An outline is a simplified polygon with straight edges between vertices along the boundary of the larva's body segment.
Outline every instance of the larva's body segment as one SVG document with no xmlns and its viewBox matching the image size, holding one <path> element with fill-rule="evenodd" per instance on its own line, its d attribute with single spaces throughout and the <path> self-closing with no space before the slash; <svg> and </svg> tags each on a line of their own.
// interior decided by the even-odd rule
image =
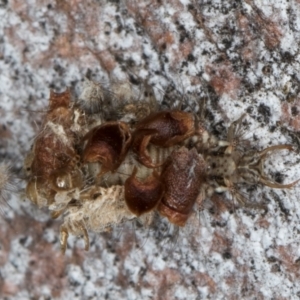
<svg viewBox="0 0 300 300">
<path fill-rule="evenodd" d="M 104 174 L 100 177 L 97 176 L 101 171 L 101 165 L 98 163 L 91 163 L 87 165 L 88 171 L 91 177 L 95 179 L 95 181 L 99 186 L 108 187 L 115 185 L 124 185 L 125 181 L 131 176 L 136 167 L 137 171 L 136 177 L 140 180 L 143 181 L 152 174 L 154 170 L 160 173 L 163 167 L 149 168 L 141 164 L 137 161 L 136 156 L 132 151 L 129 151 L 121 164 L 115 172 L 109 172 Z M 151 156 L 153 163 L 158 165 L 162 165 L 173 151 L 179 148 L 178 146 L 175 146 L 167 148 L 161 148 L 151 145 L 148 147 L 148 151 Z"/>
<path fill-rule="evenodd" d="M 226 140 L 221 140 L 208 132 L 195 114 L 173 109 L 158 111 L 158 104 L 148 103 L 144 106 L 142 102 L 130 100 L 117 102 L 118 111 L 110 113 L 102 109 L 108 109 L 111 99 L 105 100 L 106 93 L 101 94 L 101 103 L 90 110 L 84 105 L 82 109 L 70 101 L 70 93 L 67 91 L 60 94 L 50 93 L 49 110 L 45 117 L 41 130 L 24 164 L 28 174 L 26 193 L 29 199 L 39 206 L 46 206 L 50 209 L 52 217 L 56 218 L 63 214 L 63 222 L 60 233 L 61 249 L 66 251 L 68 234 L 84 235 L 86 251 L 89 247 L 88 230 L 99 232 L 126 221 L 137 219 L 148 223 L 152 219 L 154 212 L 166 217 L 170 222 L 179 226 L 184 226 L 196 205 L 200 205 L 202 201 L 216 193 L 228 191 L 235 199 L 244 204 L 248 201 L 239 191 L 239 184 L 260 184 L 275 188 L 292 188 L 298 181 L 286 185 L 277 183 L 268 178 L 264 172 L 264 161 L 267 153 L 283 149 L 292 150 L 291 145 L 275 145 L 261 151 L 251 150 L 240 141 L 240 130 L 245 114 L 229 126 Z M 116 119 L 119 113 L 121 119 Z"/>
</svg>

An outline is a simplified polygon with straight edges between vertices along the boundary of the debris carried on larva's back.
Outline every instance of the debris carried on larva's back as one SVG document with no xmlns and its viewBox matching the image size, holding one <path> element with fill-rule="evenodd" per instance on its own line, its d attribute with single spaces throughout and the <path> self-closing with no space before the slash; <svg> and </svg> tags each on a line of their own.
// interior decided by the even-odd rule
<svg viewBox="0 0 300 300">
<path fill-rule="evenodd" d="M 89 249 L 88 230 L 99 232 L 107 230 L 113 225 L 135 219 L 145 224 L 149 224 L 156 213 L 166 217 L 172 223 L 179 226 L 184 226 L 196 206 L 201 206 L 204 200 L 211 197 L 216 193 L 229 192 L 236 201 L 242 205 L 262 207 L 249 201 L 240 190 L 240 184 L 255 185 L 259 184 L 274 188 L 292 188 L 298 181 L 288 184 L 279 184 L 266 176 L 263 166 L 266 156 L 276 150 L 293 150 L 291 145 L 275 145 L 260 151 L 251 149 L 241 138 L 241 129 L 245 114 L 230 125 L 226 139 L 219 139 L 208 132 L 200 115 L 172 108 L 161 110 L 158 103 L 153 104 L 153 96 L 148 102 L 126 96 L 120 101 L 111 101 L 119 91 L 109 93 L 98 84 L 91 83 L 86 85 L 79 101 L 71 101 L 70 90 L 60 94 L 51 92 L 48 111 L 26 162 L 26 167 L 29 171 L 26 192 L 29 199 L 40 207 L 46 206 L 50 209 L 53 219 L 63 215 L 64 220 L 60 232 L 61 250 L 66 251 L 68 234 L 83 235 L 85 240 L 85 250 Z"/>
</svg>

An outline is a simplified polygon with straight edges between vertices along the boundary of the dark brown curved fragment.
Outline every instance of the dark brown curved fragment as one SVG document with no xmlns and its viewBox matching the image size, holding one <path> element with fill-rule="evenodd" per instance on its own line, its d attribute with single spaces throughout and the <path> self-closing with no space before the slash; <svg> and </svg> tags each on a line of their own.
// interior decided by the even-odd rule
<svg viewBox="0 0 300 300">
<path fill-rule="evenodd" d="M 131 212 L 138 216 L 139 216 L 152 210 L 157 206 L 163 195 L 163 186 L 159 179 L 159 175 L 154 171 L 152 175 L 146 178 L 143 182 L 139 181 L 136 177 L 137 169 L 135 168 L 131 176 L 126 180 L 124 185 L 125 191 L 125 200 L 128 207 Z"/>
<path fill-rule="evenodd" d="M 132 150 L 137 154 L 139 162 L 148 167 L 152 168 L 159 166 L 152 163 L 152 160 L 147 151 L 147 146 L 150 144 L 157 146 L 166 148 L 182 142 L 193 134 L 195 130 L 194 119 L 192 114 L 180 111 L 163 111 L 161 112 L 157 112 L 150 115 L 139 122 L 136 126 L 134 134 Z"/>
<path fill-rule="evenodd" d="M 161 180 L 164 186 L 165 192 L 163 198 L 157 207 L 160 214 L 167 217 L 170 222 L 179 226 L 184 226 L 191 212 L 197 198 L 199 194 L 205 170 L 205 162 L 200 154 L 198 154 L 195 148 L 189 150 L 183 147 L 178 150 L 173 151 L 163 168 L 161 176 Z"/>
<path fill-rule="evenodd" d="M 103 125 L 98 126 L 93 129 L 83 138 L 88 140 L 88 141 L 83 152 L 83 163 L 93 162 L 97 162 L 101 163 L 102 167 L 100 174 L 98 176 L 110 171 L 115 171 L 119 166 L 122 162 L 126 155 L 130 146 L 132 138 L 128 126 L 123 122 L 108 122 Z"/>
</svg>

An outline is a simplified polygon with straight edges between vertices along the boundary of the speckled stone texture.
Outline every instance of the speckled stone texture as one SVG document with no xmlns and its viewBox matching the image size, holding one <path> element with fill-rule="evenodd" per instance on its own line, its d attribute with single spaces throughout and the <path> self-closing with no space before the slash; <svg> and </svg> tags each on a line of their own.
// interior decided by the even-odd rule
<svg viewBox="0 0 300 300">
<path fill-rule="evenodd" d="M 299 178 L 300 82 L 299 44 L 300 40 L 300 1 L 290 0 L 190 1 L 186 0 L 156 1 L 108 1 L 0 0 L 0 158 L 12 166 L 12 170 L 22 178 L 22 162 L 39 128 L 47 103 L 50 89 L 61 91 L 70 86 L 75 99 L 79 94 L 85 77 L 108 84 L 117 80 L 129 81 L 134 85 L 145 82 L 155 87 L 158 98 L 175 87 L 188 99 L 206 100 L 207 127 L 218 136 L 224 137 L 230 123 L 246 113 L 245 139 L 258 149 L 277 144 L 290 143 L 296 148 L 294 154 L 283 151 L 274 153 L 265 166 L 267 173 L 276 180 L 290 182 Z M 91 234 L 91 250 L 86 254 L 82 239 L 70 238 L 65 257 L 60 253 L 58 235 L 61 219 L 51 220 L 47 211 L 41 211 L 26 200 L 22 189 L 25 183 L 19 178 L 13 189 L 21 192 L 10 195 L 9 206 L 3 203 L 0 232 L 0 299 L 245 299 L 295 299 L 300 297 L 300 265 L 299 184 L 292 190 L 275 190 L 260 186 L 247 187 L 244 191 L 250 201 L 265 202 L 268 211 L 241 207 L 233 208 L 230 197 L 223 195 L 215 196 L 204 209 L 194 214 L 185 228 L 178 230 L 159 217 L 149 229 L 133 223 L 116 226 L 111 233 Z"/>
</svg>

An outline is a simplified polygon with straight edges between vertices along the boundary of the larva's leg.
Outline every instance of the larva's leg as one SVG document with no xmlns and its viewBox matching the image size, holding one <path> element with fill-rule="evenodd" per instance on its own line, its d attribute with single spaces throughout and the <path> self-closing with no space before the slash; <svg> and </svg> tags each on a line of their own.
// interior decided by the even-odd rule
<svg viewBox="0 0 300 300">
<path fill-rule="evenodd" d="M 66 250 L 67 244 L 67 240 L 69 235 L 67 227 L 64 223 L 62 226 L 61 224 L 60 231 L 60 240 L 61 250 L 63 253 L 64 254 Z"/>
<path fill-rule="evenodd" d="M 65 210 L 65 208 L 60 210 L 54 211 L 51 212 L 51 217 L 54 219 L 58 218 Z"/>
<path fill-rule="evenodd" d="M 240 191 L 239 190 L 237 185 L 232 182 L 228 179 L 225 178 L 224 181 L 226 186 L 220 186 L 215 189 L 216 192 L 219 193 L 226 192 L 226 191 L 230 193 L 235 203 L 237 202 L 244 207 L 258 209 L 265 209 L 266 211 L 266 206 L 262 203 L 255 203 L 251 202 L 245 194 Z"/>
<path fill-rule="evenodd" d="M 85 251 L 88 251 L 89 249 L 90 244 L 89 240 L 89 236 L 85 225 L 83 221 L 81 221 L 79 225 L 79 229 L 80 228 L 83 235 L 84 240 L 85 244 Z"/>
</svg>

